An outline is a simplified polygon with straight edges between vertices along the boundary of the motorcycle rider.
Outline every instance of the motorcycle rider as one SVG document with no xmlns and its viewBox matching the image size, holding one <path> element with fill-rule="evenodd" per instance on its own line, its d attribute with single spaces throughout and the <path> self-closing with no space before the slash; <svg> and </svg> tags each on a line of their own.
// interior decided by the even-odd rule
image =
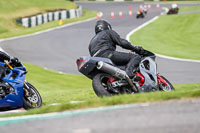
<svg viewBox="0 0 200 133">
<path fill-rule="evenodd" d="M 178 8 L 178 6 L 175 1 L 171 6 L 172 7 L 170 8 L 174 10 Z"/>
<path fill-rule="evenodd" d="M 19 58 L 9 56 L 9 55 L 4 52 L 0 51 L 0 62 L 4 62 L 4 60 L 10 61 L 12 65 L 16 65 L 21 62 L 17 59 Z M 0 77 L 1 79 L 4 75 L 6 70 L 4 69 L 6 68 L 0 65 Z"/>
<path fill-rule="evenodd" d="M 178 5 L 174 2 L 171 6 L 171 7 L 168 12 L 167 14 L 177 14 L 179 10 Z"/>
<path fill-rule="evenodd" d="M 131 43 L 124 39 L 120 38 L 120 36 L 113 30 L 112 29 L 111 25 L 105 20 L 98 20 L 96 23 L 95 27 L 95 31 L 96 35 L 91 39 L 89 46 L 89 51 L 91 56 L 98 57 L 102 57 L 111 59 L 116 65 L 126 65 L 126 70 L 125 70 L 130 79 L 134 78 L 134 80 L 137 76 L 135 74 L 136 69 L 138 66 L 141 60 L 141 56 L 139 55 L 137 55 L 140 54 L 145 51 L 144 50 L 143 48 L 139 46 L 135 46 L 131 44 Z M 135 54 L 128 53 L 116 51 L 116 47 L 117 45 L 125 49 L 131 50 L 134 52 L 135 52 L 139 54 Z"/>
</svg>

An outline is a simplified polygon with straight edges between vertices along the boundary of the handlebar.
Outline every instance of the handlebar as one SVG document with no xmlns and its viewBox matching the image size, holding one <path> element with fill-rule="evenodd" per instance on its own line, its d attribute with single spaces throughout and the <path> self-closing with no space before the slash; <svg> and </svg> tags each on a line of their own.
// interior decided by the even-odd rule
<svg viewBox="0 0 200 133">
<path fill-rule="evenodd" d="M 153 53 L 149 51 L 144 49 L 144 51 L 141 55 L 141 56 L 146 57 L 155 57 L 157 56 Z"/>
<path fill-rule="evenodd" d="M 157 56 L 153 53 L 149 51 L 144 49 L 142 53 L 138 54 L 142 57 L 150 57 L 155 59 L 156 57 Z M 133 54 L 135 52 L 131 51 L 129 53 Z"/>
</svg>

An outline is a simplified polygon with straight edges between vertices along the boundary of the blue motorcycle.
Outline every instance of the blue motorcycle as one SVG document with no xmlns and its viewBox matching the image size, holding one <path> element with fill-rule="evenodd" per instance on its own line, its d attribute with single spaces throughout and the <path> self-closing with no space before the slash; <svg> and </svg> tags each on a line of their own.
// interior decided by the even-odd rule
<svg viewBox="0 0 200 133">
<path fill-rule="evenodd" d="M 11 109 L 21 108 L 28 109 L 36 108 L 41 107 L 42 103 L 42 99 L 39 93 L 36 88 L 25 80 L 25 77 L 27 73 L 27 71 L 24 65 L 20 62 L 16 65 L 14 65 L 10 62 L 6 61 L 2 62 L 0 62 L 0 67 L 3 72 L 2 76 L 0 80 L 0 111 Z"/>
</svg>

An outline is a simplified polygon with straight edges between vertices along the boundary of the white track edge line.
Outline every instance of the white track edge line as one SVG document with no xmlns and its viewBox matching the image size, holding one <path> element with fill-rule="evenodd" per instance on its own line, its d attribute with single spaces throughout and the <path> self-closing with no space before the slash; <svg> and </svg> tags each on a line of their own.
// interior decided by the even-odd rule
<svg viewBox="0 0 200 133">
<path fill-rule="evenodd" d="M 120 109 L 134 107 L 145 107 L 149 106 L 149 103 L 140 103 L 138 104 L 132 104 L 118 105 L 102 107 L 86 109 L 81 109 L 72 111 L 58 112 L 42 114 L 29 115 L 23 116 L 17 116 L 4 118 L 0 118 L 0 124 L 1 126 L 1 122 L 10 121 L 22 120 L 37 119 L 44 119 L 62 116 L 70 116 L 76 114 L 88 113 L 93 112 L 97 112 L 109 110 Z"/>
</svg>

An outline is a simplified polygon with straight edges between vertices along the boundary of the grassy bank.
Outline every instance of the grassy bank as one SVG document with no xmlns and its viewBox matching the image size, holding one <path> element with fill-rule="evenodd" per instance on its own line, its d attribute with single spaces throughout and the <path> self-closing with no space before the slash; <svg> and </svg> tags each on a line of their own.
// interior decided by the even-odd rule
<svg viewBox="0 0 200 133">
<path fill-rule="evenodd" d="M 103 106 L 107 106 L 121 104 L 139 103 L 144 102 L 150 102 L 167 100 L 172 99 L 178 99 L 189 98 L 200 97 L 200 84 L 195 84 L 175 85 L 176 91 L 170 92 L 161 92 L 147 93 L 131 95 L 123 95 L 111 97 L 99 98 L 96 96 L 92 88 L 91 82 L 92 81 L 81 75 L 60 74 L 55 72 L 49 71 L 37 66 L 31 65 L 26 64 L 27 69 L 29 70 L 29 74 L 27 76 L 27 80 L 35 86 L 39 91 L 43 99 L 43 106 L 38 109 L 30 110 L 26 113 L 6 115 L 0 117 L 19 115 L 37 114 L 53 112 L 57 112 L 61 111 L 78 109 L 83 108 L 87 108 Z M 49 105 L 55 103 L 59 103 L 62 105 L 52 106 Z M 71 101 L 81 101 L 80 103 L 76 103 L 72 104 Z"/>
<path fill-rule="evenodd" d="M 199 43 L 200 41 L 199 35 L 200 37 L 200 28 L 199 24 L 200 20 L 200 14 L 190 14 L 188 15 L 176 15 L 162 16 L 157 20 L 138 31 L 132 35 L 130 39 L 132 43 L 137 45 L 141 45 L 146 49 L 148 49 L 156 53 L 169 56 L 183 58 L 200 60 L 200 55 L 199 51 L 200 47 Z"/>
<path fill-rule="evenodd" d="M 200 6 L 192 6 L 188 7 L 180 7 L 180 12 L 194 11 L 200 11 Z"/>
<path fill-rule="evenodd" d="M 192 2 L 196 2 L 200 1 L 200 0 L 161 0 L 159 1 L 163 1 L 168 2 L 166 1 L 171 2 L 187 2 L 191 3 Z"/>
<path fill-rule="evenodd" d="M 16 18 L 33 15 L 39 13 L 43 13 L 47 11 L 47 10 L 58 9 L 68 9 L 68 10 L 77 8 L 77 4 L 64 0 L 5 0 L 0 0 L 0 39 L 3 38 L 11 37 L 21 35 L 27 34 L 47 29 L 57 26 L 58 26 L 58 21 L 55 21 L 51 22 L 32 28 L 26 28 L 18 24 L 16 24 Z M 95 17 L 97 12 L 86 10 L 83 11 L 83 16 L 79 18 L 75 19 L 63 20 L 63 24 L 71 23 L 71 22 L 83 20 L 88 18 Z"/>
</svg>

